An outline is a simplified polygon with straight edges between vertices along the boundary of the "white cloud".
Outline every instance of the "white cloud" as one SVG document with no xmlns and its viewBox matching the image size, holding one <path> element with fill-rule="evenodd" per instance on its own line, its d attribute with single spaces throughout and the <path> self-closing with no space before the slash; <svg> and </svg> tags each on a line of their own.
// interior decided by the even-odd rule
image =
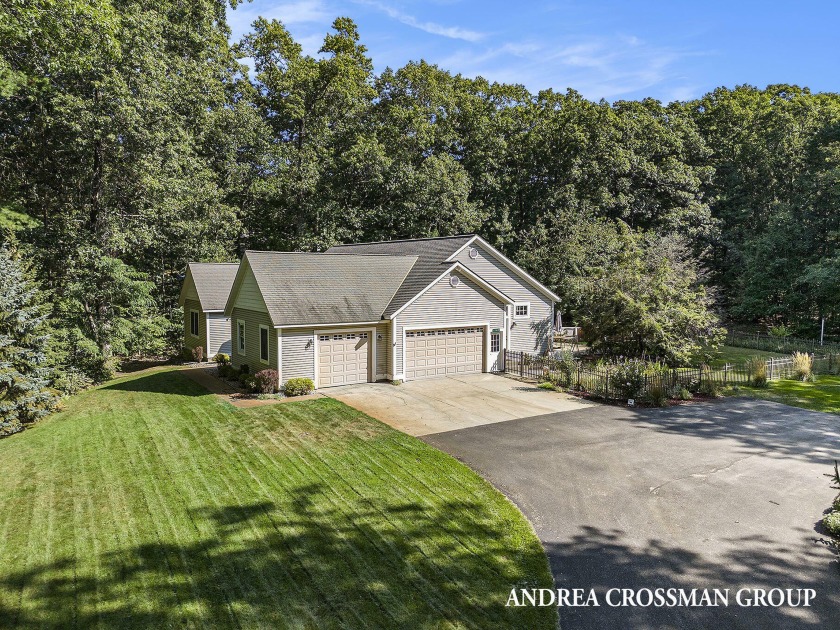
<svg viewBox="0 0 840 630">
<path fill-rule="evenodd" d="M 269 3 L 263 2 L 256 6 L 248 4 L 240 4 L 236 9 L 227 11 L 227 19 L 235 38 L 249 30 L 252 23 L 260 16 L 269 19 L 276 19 L 282 22 L 285 26 L 315 24 L 330 24 L 335 15 L 331 11 L 323 0 L 296 0 L 298 1 Z"/>
<path fill-rule="evenodd" d="M 383 12 L 390 17 L 404 24 L 428 33 L 452 39 L 462 40 L 470 42 L 475 42 L 479 41 L 485 37 L 484 33 L 479 32 L 457 26 L 447 26 L 429 21 L 422 21 L 411 15 L 403 12 L 391 6 L 379 2 L 368 0 L 356 0 L 358 4 L 361 4 L 373 7 Z"/>
<path fill-rule="evenodd" d="M 671 72 L 676 62 L 689 54 L 678 50 L 653 46 L 636 37 L 617 36 L 613 38 L 592 37 L 562 44 L 540 41 L 508 42 L 496 47 L 483 49 L 463 48 L 441 59 L 435 60 L 441 67 L 469 76 L 480 75 L 491 81 L 522 83 L 532 90 L 552 88 L 562 91 L 570 86 L 590 99 L 616 99 L 676 79 Z M 673 98 L 685 97 L 690 87 L 668 94 Z"/>
</svg>

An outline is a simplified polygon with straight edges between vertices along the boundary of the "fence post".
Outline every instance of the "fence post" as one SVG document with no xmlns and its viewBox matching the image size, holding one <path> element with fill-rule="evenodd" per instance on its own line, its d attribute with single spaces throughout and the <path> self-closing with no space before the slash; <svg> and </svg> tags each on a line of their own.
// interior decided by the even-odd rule
<svg viewBox="0 0 840 630">
<path fill-rule="evenodd" d="M 520 376 L 524 378 L 524 362 L 525 364 L 524 356 L 525 356 L 524 352 L 520 352 Z"/>
</svg>

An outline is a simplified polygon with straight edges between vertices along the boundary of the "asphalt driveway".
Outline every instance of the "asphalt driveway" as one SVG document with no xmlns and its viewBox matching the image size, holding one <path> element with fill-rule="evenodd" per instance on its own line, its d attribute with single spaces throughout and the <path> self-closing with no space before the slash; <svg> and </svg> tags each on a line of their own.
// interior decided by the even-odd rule
<svg viewBox="0 0 840 630">
<path fill-rule="evenodd" d="M 650 410 L 600 406 L 429 435 L 422 439 L 466 462 L 509 496 L 531 520 L 546 549 L 558 587 L 595 589 L 601 607 L 560 607 L 562 628 L 755 628 L 836 627 L 840 619 L 840 573 L 837 555 L 817 523 L 835 495 L 825 475 L 840 456 L 840 417 L 759 401 L 729 399 L 721 401 Z M 714 608 L 608 607 L 603 599 L 608 588 L 731 589 L 730 606 Z M 812 588 L 818 593 L 810 608 L 739 607 L 734 603 L 737 590 L 747 588 Z"/>
<path fill-rule="evenodd" d="M 493 374 L 472 374 L 467 375 L 411 381 L 395 386 L 389 383 L 368 383 L 327 388 L 322 390 L 324 394 L 337 399 L 397 429 L 414 436 L 421 436 L 439 432 L 480 426 L 534 416 L 587 408 L 590 404 L 567 394 L 539 389 L 533 385 Z"/>
</svg>

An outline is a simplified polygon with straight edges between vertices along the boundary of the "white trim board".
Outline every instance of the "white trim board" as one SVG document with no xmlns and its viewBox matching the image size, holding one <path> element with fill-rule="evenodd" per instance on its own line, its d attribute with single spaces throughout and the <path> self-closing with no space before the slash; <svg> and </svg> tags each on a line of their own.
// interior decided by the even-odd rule
<svg viewBox="0 0 840 630">
<path fill-rule="evenodd" d="M 560 302 L 560 298 L 537 280 L 478 235 L 475 235 L 451 255 L 445 262 L 453 262 L 456 258 L 465 248 L 470 247 L 477 241 L 481 246 L 495 257 L 502 262 L 523 279 L 555 302 Z"/>
<path fill-rule="evenodd" d="M 352 322 L 326 322 L 290 325 L 282 325 L 274 326 L 275 329 L 292 329 L 322 327 L 337 327 L 360 326 L 377 325 L 386 321 L 388 321 L 383 319 L 374 321 Z"/>
</svg>

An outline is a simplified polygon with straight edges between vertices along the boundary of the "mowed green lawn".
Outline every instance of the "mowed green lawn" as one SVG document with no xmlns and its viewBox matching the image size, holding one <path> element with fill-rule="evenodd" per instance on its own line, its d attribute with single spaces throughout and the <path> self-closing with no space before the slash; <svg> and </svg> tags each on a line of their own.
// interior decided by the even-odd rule
<svg viewBox="0 0 840 630">
<path fill-rule="evenodd" d="M 742 388 L 738 394 L 764 399 L 813 410 L 840 414 L 840 376 L 819 375 L 814 382 L 804 382 L 793 380 L 772 381 L 766 389 Z"/>
<path fill-rule="evenodd" d="M 65 411 L 25 432 L 0 441 L 0 627 L 151 628 L 176 627 L 357 628 L 481 627 L 554 628 L 556 608 L 505 608 L 510 588 L 553 586 L 543 549 L 523 516 L 502 495 L 459 462 L 334 400 L 325 399 L 239 410 L 214 397 L 175 371 L 160 371 L 122 379 L 69 400 Z"/>
<path fill-rule="evenodd" d="M 768 352 L 754 349 L 731 346 L 720 346 L 711 364 L 712 367 L 722 367 L 727 363 L 735 365 L 743 364 L 749 357 L 757 356 L 766 359 L 773 357 L 780 357 L 779 353 Z"/>
</svg>

